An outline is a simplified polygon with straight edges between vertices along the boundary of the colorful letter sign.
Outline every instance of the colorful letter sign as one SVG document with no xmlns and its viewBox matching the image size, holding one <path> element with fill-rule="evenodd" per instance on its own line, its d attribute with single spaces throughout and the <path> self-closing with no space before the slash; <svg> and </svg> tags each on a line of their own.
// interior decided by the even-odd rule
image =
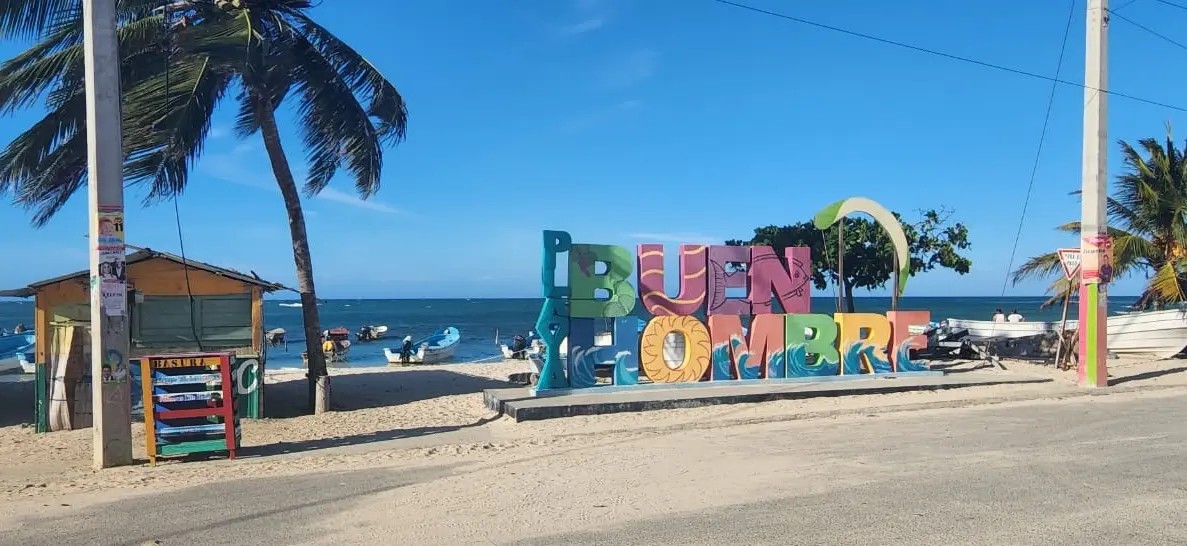
<svg viewBox="0 0 1187 546">
<path fill-rule="evenodd" d="M 894 311 L 885 315 L 862 313 L 828 315 L 811 313 L 810 293 L 812 273 L 810 248 L 794 247 L 779 249 L 764 246 L 680 245 L 678 271 L 666 271 L 663 244 L 640 244 L 633 259 L 627 250 L 617 246 L 573 243 L 569 233 L 545 230 L 542 276 L 544 302 L 535 328 L 546 346 L 537 390 L 593 388 L 602 376 L 621 386 L 641 383 L 679 383 L 705 381 L 752 381 L 844 375 L 900 373 L 926 371 L 924 363 L 912 361 L 909 352 L 927 342 L 909 331 L 929 324 L 928 311 Z M 895 273 L 902 289 L 910 269 L 905 236 L 895 216 L 872 200 L 855 198 L 834 203 L 816 216 L 816 225 L 823 229 L 847 215 L 860 212 L 871 215 L 891 235 L 900 267 Z M 568 252 L 568 287 L 556 286 L 558 254 Z M 676 295 L 665 290 L 665 279 L 678 278 Z M 613 373 L 597 374 L 597 367 L 611 368 Z M 639 333 L 638 322 L 646 322 Z"/>
</svg>

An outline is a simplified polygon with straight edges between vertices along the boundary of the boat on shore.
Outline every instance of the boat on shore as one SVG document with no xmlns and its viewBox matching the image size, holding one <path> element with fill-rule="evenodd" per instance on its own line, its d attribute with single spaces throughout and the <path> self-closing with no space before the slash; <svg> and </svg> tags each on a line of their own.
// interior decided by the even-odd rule
<svg viewBox="0 0 1187 546">
<path fill-rule="evenodd" d="M 1060 331 L 1060 322 L 1025 321 L 1021 322 L 1002 322 L 949 318 L 944 321 L 949 330 L 967 330 L 969 336 L 975 338 L 1022 338 Z M 1076 329 L 1076 320 L 1068 320 L 1066 329 L 1071 330 Z"/>
<path fill-rule="evenodd" d="M 1130 312 L 1106 317 L 1108 352 L 1119 355 L 1149 355 L 1161 360 L 1173 357 L 1187 349 L 1187 308 L 1156 311 Z M 950 318 L 945 321 L 949 331 L 965 329 L 970 337 L 982 339 L 997 338 L 1013 339 L 1059 333 L 1060 322 L 1001 322 L 955 319 Z M 1065 329 L 1071 331 L 1078 329 L 1078 320 L 1068 320 Z"/>
<path fill-rule="evenodd" d="M 448 327 L 441 333 L 435 334 L 415 343 L 413 347 L 413 352 L 410 356 L 408 363 L 434 364 L 450 360 L 454 355 L 460 341 L 460 331 L 454 327 Z M 389 364 L 404 364 L 401 359 L 400 351 L 384 347 L 384 354 Z"/>
<path fill-rule="evenodd" d="M 1110 316 L 1107 319 L 1107 340 L 1109 353 L 1117 354 L 1153 355 L 1157 359 L 1167 359 L 1177 355 L 1187 348 L 1187 309 L 1173 309 L 1171 310 L 1153 311 Z"/>
<path fill-rule="evenodd" d="M 26 373 L 36 372 L 33 364 L 36 339 L 35 331 L 28 331 L 17 334 L 0 335 L 0 373 L 11 373 L 17 371 L 22 371 Z"/>
</svg>

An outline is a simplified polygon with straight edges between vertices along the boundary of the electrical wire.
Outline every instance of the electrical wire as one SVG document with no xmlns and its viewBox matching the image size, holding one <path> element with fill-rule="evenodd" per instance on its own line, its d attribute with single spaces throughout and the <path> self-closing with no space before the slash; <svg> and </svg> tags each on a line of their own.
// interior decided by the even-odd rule
<svg viewBox="0 0 1187 546">
<path fill-rule="evenodd" d="M 1187 5 L 1181 4 L 1167 0 L 1154 0 L 1160 3 L 1168 6 L 1177 8 L 1182 10 L 1187 11 Z"/>
<path fill-rule="evenodd" d="M 1110 15 L 1119 19 L 1148 33 L 1169 43 L 1185 50 L 1187 50 L 1187 45 L 1164 35 L 1137 22 L 1118 13 L 1117 10 L 1109 10 Z"/>
<path fill-rule="evenodd" d="M 1002 285 L 1001 298 L 1005 297 L 1021 237 L 1032 191 L 1035 183 L 1045 141 L 1058 87 L 1058 82 L 1052 82 L 1041 129 L 1037 147 L 1018 225 L 1015 238 L 1007 265 L 1005 278 Z M 1071 0 L 1067 20 L 1063 34 L 1060 51 L 1055 72 L 1055 79 L 1059 76 L 1065 57 L 1070 31 L 1074 17 L 1077 0 Z"/>
<path fill-rule="evenodd" d="M 199 352 L 205 351 L 196 325 L 194 309 L 195 301 L 190 278 L 190 268 L 186 254 L 183 231 L 176 190 L 172 196 L 176 227 L 178 236 L 180 254 L 182 261 L 185 284 L 188 300 L 190 329 Z M 170 20 L 170 0 L 162 0 L 163 14 L 162 23 L 165 34 L 162 43 L 165 64 L 164 77 L 164 105 L 165 113 L 168 114 L 171 101 L 171 61 L 173 49 L 171 40 L 172 28 Z"/>
<path fill-rule="evenodd" d="M 939 57 L 1027 77 L 1091 90 L 1117 97 L 1181 112 L 1187 112 L 1187 107 L 1162 102 L 1115 91 L 1093 88 L 1083 84 L 989 62 L 897 41 L 793 16 L 727 0 L 711 0 L 720 4 L 814 27 Z"/>
</svg>

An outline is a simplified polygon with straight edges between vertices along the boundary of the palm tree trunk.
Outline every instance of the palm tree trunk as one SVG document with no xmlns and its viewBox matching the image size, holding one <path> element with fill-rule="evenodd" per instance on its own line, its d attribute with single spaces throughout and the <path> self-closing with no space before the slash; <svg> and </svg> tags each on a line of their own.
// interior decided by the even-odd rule
<svg viewBox="0 0 1187 546">
<path fill-rule="evenodd" d="M 299 192 L 281 143 L 272 107 L 266 99 L 258 99 L 259 106 L 257 110 L 265 147 L 280 191 L 282 195 L 289 221 L 298 288 L 300 294 L 308 359 L 309 398 L 316 414 L 329 409 L 329 394 L 326 361 L 321 345 L 321 332 L 311 257 L 306 228 Z"/>
<path fill-rule="evenodd" d="M 845 301 L 846 313 L 855 313 L 855 302 L 853 293 L 854 287 L 853 285 L 847 281 L 843 283 L 843 290 Z"/>
</svg>

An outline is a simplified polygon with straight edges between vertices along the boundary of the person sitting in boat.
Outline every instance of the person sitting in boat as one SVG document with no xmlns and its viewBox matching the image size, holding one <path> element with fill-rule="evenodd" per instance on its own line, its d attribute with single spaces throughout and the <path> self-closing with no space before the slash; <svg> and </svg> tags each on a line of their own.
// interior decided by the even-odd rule
<svg viewBox="0 0 1187 546">
<path fill-rule="evenodd" d="M 15 334 L 21 334 L 25 332 L 26 332 L 27 328 L 26 327 L 23 323 L 18 323 L 14 328 L 12 333 Z"/>
<path fill-rule="evenodd" d="M 374 340 L 374 336 L 372 330 L 370 326 L 361 326 L 357 334 L 358 341 L 369 341 Z"/>
<path fill-rule="evenodd" d="M 512 352 L 512 358 L 517 359 L 524 359 L 526 355 L 527 342 L 524 336 L 516 334 L 514 337 L 510 348 Z"/>
<path fill-rule="evenodd" d="M 998 308 L 1000 309 L 996 309 L 992 319 L 993 322 L 1005 322 L 1007 318 L 1002 309 Z"/>
<path fill-rule="evenodd" d="M 1006 318 L 1007 322 L 1013 322 L 1011 323 L 1019 322 L 1023 322 L 1024 318 L 1015 308 Z"/>
<path fill-rule="evenodd" d="M 403 363 L 408 363 L 412 354 L 413 345 L 413 341 L 410 335 L 404 338 L 401 349 L 400 354 L 400 361 Z"/>
</svg>

